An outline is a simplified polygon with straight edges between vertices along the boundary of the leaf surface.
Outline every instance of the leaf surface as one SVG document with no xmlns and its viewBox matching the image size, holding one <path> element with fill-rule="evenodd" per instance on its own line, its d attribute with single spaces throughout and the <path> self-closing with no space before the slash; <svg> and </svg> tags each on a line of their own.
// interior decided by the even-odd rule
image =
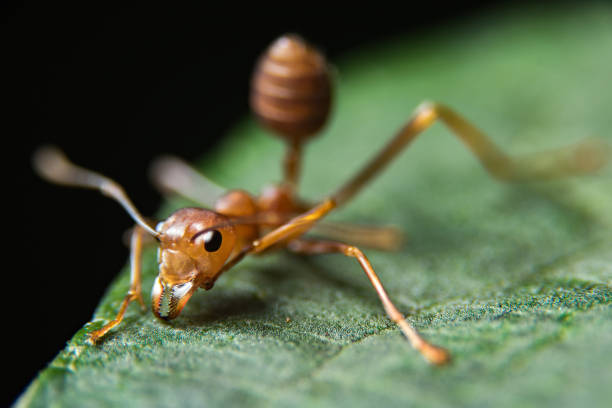
<svg viewBox="0 0 612 408">
<path fill-rule="evenodd" d="M 84 344 L 85 332 L 113 317 L 128 287 L 129 275 L 126 267 L 101 302 L 93 323 L 81 329 L 20 398 L 19 406 L 194 406 L 401 406 L 602 406 L 611 400 L 612 290 L 612 171 L 609 167 L 597 175 L 551 183 L 508 185 L 492 180 L 476 160 L 446 128 L 437 124 L 423 134 L 377 181 L 330 219 L 402 226 L 408 242 L 395 253 L 365 250 L 395 303 L 427 338 L 453 351 L 454 364 L 441 370 L 428 365 L 409 345 L 386 316 L 357 262 L 335 254 L 304 258 L 285 253 L 247 259 L 222 277 L 212 291 L 196 293 L 179 318 L 168 325 L 131 305 L 123 323 L 96 348 Z M 431 35 L 405 37 L 363 48 L 338 61 L 337 101 L 332 121 L 322 136 L 308 146 L 304 165 L 303 194 L 312 200 L 324 197 L 356 171 L 406 120 L 415 107 L 425 99 L 446 103 L 475 123 L 508 152 L 521 153 L 560 146 L 594 135 L 612 141 L 612 9 L 597 2 L 587 7 L 490 15 L 467 26 L 444 27 Z M 216 153 L 202 159 L 200 169 L 221 185 L 258 192 L 267 183 L 279 179 L 282 145 L 249 119 L 236 126 Z M 145 252 L 143 288 L 150 288 L 156 272 L 154 249 Z M 184 203 L 174 199 L 161 210 L 161 218 Z"/>
</svg>

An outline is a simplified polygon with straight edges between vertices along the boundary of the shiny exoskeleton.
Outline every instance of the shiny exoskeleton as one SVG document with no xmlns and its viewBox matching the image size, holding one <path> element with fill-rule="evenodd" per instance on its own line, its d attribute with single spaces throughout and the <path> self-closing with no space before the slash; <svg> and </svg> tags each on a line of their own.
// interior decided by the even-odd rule
<svg viewBox="0 0 612 408">
<path fill-rule="evenodd" d="M 296 35 L 288 35 L 278 39 L 260 59 L 253 74 L 251 94 L 251 105 L 254 113 L 263 124 L 280 136 L 291 141 L 301 141 L 316 134 L 326 123 L 330 110 L 332 97 L 330 71 L 324 57 Z"/>
<path fill-rule="evenodd" d="M 299 197 L 298 188 L 300 162 L 303 143 L 318 133 L 328 118 L 332 99 L 331 80 L 327 63 L 322 55 L 296 35 L 286 35 L 275 41 L 259 60 L 252 81 L 251 105 L 259 120 L 283 139 L 288 147 L 284 163 L 284 180 L 280 183 L 269 187 L 257 196 L 241 190 L 234 190 L 218 195 L 219 189 L 202 180 L 202 176 L 177 159 L 166 160 L 156 173 L 155 179 L 161 187 L 210 205 L 213 209 L 185 208 L 176 211 L 154 228 L 140 215 L 123 190 L 117 183 L 101 175 L 74 165 L 56 148 L 44 148 L 35 153 L 35 166 L 42 176 L 56 183 L 95 188 L 118 201 L 136 222 L 131 241 L 131 285 L 115 319 L 88 335 L 93 344 L 120 322 L 130 301 L 138 300 L 142 305 L 140 261 L 143 239 L 146 234 L 153 236 L 159 243 L 159 274 L 152 289 L 152 310 L 157 317 L 167 320 L 176 318 L 197 288 L 211 289 L 219 277 L 245 256 L 281 248 L 301 254 L 339 253 L 356 259 L 375 289 L 388 316 L 396 323 L 415 348 L 432 364 L 444 364 L 450 360 L 450 354 L 444 349 L 427 342 L 405 319 L 391 301 L 368 259 L 355 243 L 389 249 L 398 242 L 395 229 L 385 228 L 328 225 L 323 231 L 329 236 L 350 241 L 316 240 L 303 236 L 311 229 L 323 225 L 320 221 L 332 210 L 345 204 L 377 175 L 419 134 L 438 119 L 466 144 L 492 176 L 503 181 L 518 181 L 555 178 L 593 172 L 608 162 L 610 148 L 601 141 L 585 140 L 576 145 L 523 157 L 512 157 L 505 154 L 483 133 L 462 117 L 444 105 L 426 102 L 419 106 L 405 125 L 365 166 L 343 185 L 319 203 L 311 204 Z M 221 196 L 212 204 L 210 194 Z"/>
</svg>

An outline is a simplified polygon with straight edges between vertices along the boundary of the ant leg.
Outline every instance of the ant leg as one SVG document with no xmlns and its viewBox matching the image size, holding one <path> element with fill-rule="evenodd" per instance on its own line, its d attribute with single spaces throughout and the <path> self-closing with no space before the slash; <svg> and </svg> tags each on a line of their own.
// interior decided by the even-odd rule
<svg viewBox="0 0 612 408">
<path fill-rule="evenodd" d="M 339 242 L 329 241 L 319 241 L 295 240 L 288 243 L 288 248 L 295 253 L 312 255 L 313 254 L 340 253 L 350 257 L 356 258 L 376 291 L 389 318 L 395 322 L 410 342 L 413 348 L 420 352 L 427 361 L 433 364 L 440 365 L 450 362 L 451 357 L 448 351 L 443 348 L 432 344 L 423 339 L 414 327 L 408 323 L 389 298 L 388 295 L 366 256 L 359 248 Z"/>
<path fill-rule="evenodd" d="M 290 220 L 284 224 L 267 233 L 262 237 L 252 242 L 244 248 L 224 265 L 213 279 L 214 282 L 222 273 L 230 269 L 239 262 L 247 255 L 261 253 L 273 246 L 282 243 L 287 243 L 299 237 L 315 226 L 320 219 L 321 219 L 336 207 L 335 200 L 328 198 L 308 211 Z M 379 243 L 382 249 L 394 249 L 399 243 L 401 239 L 398 231 L 383 227 L 379 231 L 379 235 L 384 236 L 384 240 L 390 242 Z"/>
<path fill-rule="evenodd" d="M 335 202 L 328 198 L 308 211 L 292 219 L 244 247 L 237 255 L 227 261 L 219 271 L 212 279 L 213 282 L 224 272 L 230 269 L 239 262 L 247 255 L 261 253 L 273 246 L 278 244 L 287 242 L 297 238 L 313 227 L 318 221 L 336 207 Z"/>
<path fill-rule="evenodd" d="M 281 242 L 287 242 L 297 238 L 313 227 L 315 223 L 336 207 L 334 200 L 328 198 L 308 211 L 292 219 L 286 223 L 268 233 L 262 237 L 254 241 L 251 245 L 250 253 L 260 253 L 272 246 Z"/>
<path fill-rule="evenodd" d="M 88 340 L 91 344 L 94 344 L 111 329 L 119 324 L 122 320 L 125 312 L 130 302 L 136 300 L 140 303 L 142 310 L 146 308 L 142 297 L 141 284 L 141 258 L 143 242 L 144 229 L 136 225 L 131 235 L 131 245 L 130 264 L 131 268 L 130 283 L 130 287 L 121 304 L 119 311 L 114 319 L 101 328 L 90 333 Z"/>
<path fill-rule="evenodd" d="M 340 222 L 323 221 L 318 223 L 313 227 L 312 231 L 314 235 L 320 235 L 328 239 L 348 243 L 352 245 L 387 251 L 397 251 L 405 241 L 405 236 L 402 230 L 394 226 L 389 225 L 385 226 L 369 225 L 363 225 Z"/>
<path fill-rule="evenodd" d="M 597 170 L 606 164 L 610 155 L 610 148 L 603 141 L 588 139 L 571 146 L 520 157 L 510 157 L 498 148 L 485 134 L 459 115 L 444 105 L 426 102 L 418 107 L 410 120 L 382 150 L 358 173 L 332 195 L 338 206 L 344 204 L 365 186 L 368 182 L 391 162 L 401 150 L 407 146 L 419 133 L 426 129 L 439 119 L 460 139 L 466 144 L 492 176 L 503 181 L 515 182 L 550 179 L 592 172 Z"/>
</svg>

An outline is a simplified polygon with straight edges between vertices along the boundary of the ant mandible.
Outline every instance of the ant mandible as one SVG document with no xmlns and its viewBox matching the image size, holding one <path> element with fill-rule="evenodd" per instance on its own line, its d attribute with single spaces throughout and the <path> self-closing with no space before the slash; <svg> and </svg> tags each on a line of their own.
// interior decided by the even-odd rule
<svg viewBox="0 0 612 408">
<path fill-rule="evenodd" d="M 158 240 L 159 248 L 159 272 L 152 289 L 152 311 L 160 319 L 169 320 L 177 317 L 197 288 L 211 289 L 221 274 L 230 269 L 246 256 L 281 248 L 300 254 L 339 253 L 356 259 L 373 286 L 389 318 L 397 324 L 412 346 L 431 363 L 440 365 L 450 361 L 450 352 L 426 341 L 395 307 L 365 254 L 357 246 L 333 240 L 316 240 L 302 237 L 331 211 L 344 205 L 389 164 L 415 137 L 439 119 L 466 144 L 493 177 L 506 182 L 549 179 L 592 172 L 602 167 L 608 161 L 609 149 L 602 141 L 586 140 L 576 145 L 523 157 L 510 157 L 493 144 L 487 136 L 451 109 L 438 103 L 423 103 L 416 110 L 403 128 L 352 178 L 319 204 L 309 204 L 297 195 L 302 148 L 305 141 L 318 133 L 327 120 L 332 97 L 332 87 L 328 65 L 323 55 L 295 35 L 284 35 L 274 42 L 259 60 L 252 79 L 251 105 L 259 121 L 287 142 L 283 182 L 267 189 L 258 197 L 241 190 L 233 190 L 220 197 L 214 205 L 214 211 L 201 208 L 184 208 L 176 211 L 154 228 L 141 215 L 120 186 L 112 180 L 71 163 L 59 150 L 49 147 L 40 149 L 34 156 L 35 167 L 43 177 L 56 183 L 97 189 L 119 202 L 136 222 L 131 239 L 131 284 L 115 318 L 99 329 L 89 333 L 89 341 L 93 344 L 121 321 L 130 302 L 137 300 L 142 304 L 140 260 L 144 237 L 149 234 Z M 166 161 L 162 171 L 157 172 L 157 182 L 167 189 L 193 198 L 198 185 L 194 171 L 178 160 Z M 360 242 L 379 247 L 391 246 L 394 240 L 392 228 L 360 228 Z M 352 234 L 334 234 L 330 228 L 330 237 Z M 181 176 L 182 183 L 175 184 L 177 175 Z"/>
</svg>

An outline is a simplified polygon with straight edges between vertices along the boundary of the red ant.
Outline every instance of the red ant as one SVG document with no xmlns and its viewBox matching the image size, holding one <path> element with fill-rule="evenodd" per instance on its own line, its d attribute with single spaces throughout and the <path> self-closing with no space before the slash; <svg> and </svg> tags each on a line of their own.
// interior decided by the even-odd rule
<svg viewBox="0 0 612 408">
<path fill-rule="evenodd" d="M 302 237 L 331 211 L 345 204 L 388 165 L 416 136 L 439 119 L 466 144 L 493 177 L 507 182 L 548 179 L 592 172 L 603 166 L 608 160 L 609 149 L 603 142 L 587 140 L 566 148 L 516 158 L 507 156 L 479 130 L 448 107 L 435 103 L 423 103 L 416 110 L 405 126 L 358 173 L 322 202 L 312 205 L 300 199 L 297 194 L 302 145 L 310 137 L 316 135 L 326 122 L 331 102 L 331 81 L 327 63 L 322 55 L 297 36 L 289 35 L 277 39 L 260 59 L 252 83 L 251 104 L 260 121 L 286 140 L 288 148 L 284 163 L 284 181 L 255 197 L 242 190 L 230 191 L 217 200 L 213 210 L 198 208 L 180 208 L 154 228 L 143 218 L 117 183 L 101 175 L 74 165 L 56 148 L 43 148 L 35 156 L 35 165 L 42 176 L 56 183 L 95 188 L 119 202 L 137 223 L 131 237 L 131 284 L 115 319 L 89 334 L 89 340 L 94 343 L 120 323 L 130 302 L 138 300 L 142 305 L 140 260 L 144 234 L 152 235 L 159 243 L 159 274 L 152 288 L 152 310 L 157 317 L 167 320 L 176 318 L 197 288 L 211 289 L 221 274 L 230 269 L 246 256 L 280 248 L 301 254 L 339 253 L 356 259 L 372 284 L 388 316 L 397 324 L 413 346 L 431 363 L 444 364 L 451 359 L 448 351 L 424 340 L 393 304 L 365 254 L 356 246 L 333 240 L 314 240 Z M 194 196 L 194 189 L 198 187 L 195 172 L 179 161 L 170 161 L 158 175 L 158 181 L 166 187 L 187 196 Z M 394 230 L 383 228 L 356 228 L 352 231 L 359 231 L 361 241 L 372 246 L 391 247 L 395 241 Z M 184 183 L 173 184 L 177 179 L 168 172 L 180 175 Z"/>
</svg>

